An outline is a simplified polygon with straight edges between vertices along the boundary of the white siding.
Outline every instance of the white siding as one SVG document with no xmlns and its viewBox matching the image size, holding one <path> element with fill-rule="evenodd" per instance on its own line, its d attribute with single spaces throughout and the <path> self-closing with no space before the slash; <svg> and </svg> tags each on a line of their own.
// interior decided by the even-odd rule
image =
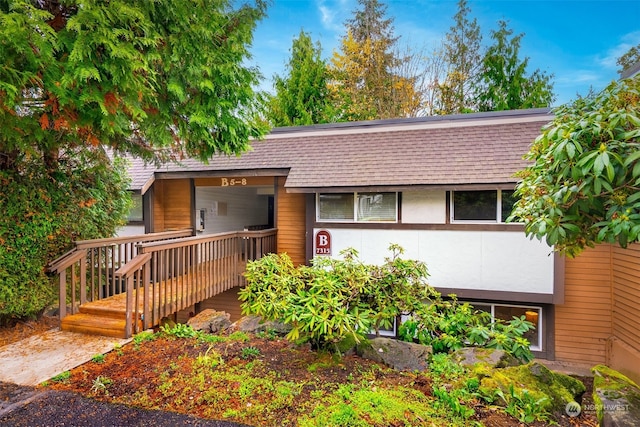
<svg viewBox="0 0 640 427">
<path fill-rule="evenodd" d="M 118 230 L 116 233 L 116 237 L 121 237 L 139 235 L 145 234 L 145 226 L 143 225 L 126 225 Z"/>
<path fill-rule="evenodd" d="M 228 187 L 196 187 L 196 216 L 201 208 L 206 210 L 205 221 L 205 228 L 202 234 L 208 234 L 231 231 L 243 230 L 245 226 L 268 224 L 268 195 L 257 195 L 257 188 Z M 216 213 L 214 207 L 214 202 L 218 202 L 218 212 Z"/>
<path fill-rule="evenodd" d="M 359 252 L 361 260 L 368 263 L 381 263 L 389 253 L 387 249 L 391 243 L 397 243 L 405 249 L 405 257 L 425 261 L 430 274 L 429 282 L 432 286 L 448 288 L 552 294 L 554 289 L 554 259 L 551 248 L 544 243 L 528 239 L 522 231 L 461 231 L 439 230 L 391 230 L 335 229 L 328 228 L 332 237 L 332 255 L 337 258 L 341 250 L 352 246 Z"/>
<path fill-rule="evenodd" d="M 442 224 L 446 223 L 446 191 L 408 191 L 402 193 L 402 222 L 416 224 Z"/>
</svg>

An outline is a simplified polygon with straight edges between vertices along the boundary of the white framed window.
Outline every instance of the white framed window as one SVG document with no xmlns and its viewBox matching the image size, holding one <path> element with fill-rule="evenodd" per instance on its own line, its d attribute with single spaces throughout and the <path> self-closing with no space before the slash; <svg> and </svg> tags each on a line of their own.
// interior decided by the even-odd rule
<svg viewBox="0 0 640 427">
<path fill-rule="evenodd" d="M 396 192 L 365 192 L 357 193 L 318 193 L 316 201 L 316 217 L 317 221 L 328 222 L 397 222 L 398 214 L 398 197 Z"/>
<path fill-rule="evenodd" d="M 450 219 L 452 223 L 459 222 L 492 223 L 505 223 L 512 210 L 516 199 L 512 190 L 477 190 L 475 191 L 452 191 L 450 203 Z"/>
<path fill-rule="evenodd" d="M 541 307 L 537 306 L 516 305 L 480 302 L 464 301 L 467 302 L 477 310 L 490 313 L 492 321 L 499 319 L 507 322 L 515 317 L 525 316 L 526 320 L 534 324 L 535 328 L 526 332 L 523 337 L 529 340 L 531 351 L 542 351 L 542 321 L 543 311 Z"/>
</svg>

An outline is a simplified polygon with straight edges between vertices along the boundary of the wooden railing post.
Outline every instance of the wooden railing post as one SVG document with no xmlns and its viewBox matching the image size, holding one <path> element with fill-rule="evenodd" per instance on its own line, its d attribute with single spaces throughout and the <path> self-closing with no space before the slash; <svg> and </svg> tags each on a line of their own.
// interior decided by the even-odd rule
<svg viewBox="0 0 640 427">
<path fill-rule="evenodd" d="M 125 337 L 130 338 L 133 333 L 133 322 L 135 322 L 135 328 L 137 329 L 139 313 L 137 293 L 136 288 L 136 297 L 134 302 L 134 280 L 137 272 L 138 274 L 138 281 L 141 286 L 145 277 L 139 277 L 140 270 L 147 271 L 148 263 L 151 258 L 151 254 L 146 254 L 140 254 L 135 257 L 129 262 L 115 272 L 115 276 L 121 281 L 126 282 L 127 288 L 125 314 Z M 147 311 L 147 307 L 143 307 L 142 313 Z"/>
</svg>

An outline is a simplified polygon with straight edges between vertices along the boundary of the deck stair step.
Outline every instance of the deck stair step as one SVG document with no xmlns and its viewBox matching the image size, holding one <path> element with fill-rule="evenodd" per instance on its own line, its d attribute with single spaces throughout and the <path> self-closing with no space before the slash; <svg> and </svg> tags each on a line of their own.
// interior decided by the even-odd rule
<svg viewBox="0 0 640 427">
<path fill-rule="evenodd" d="M 95 335 L 100 335 L 118 338 L 125 338 L 125 320 L 123 315 L 120 319 L 109 317 L 97 316 L 93 314 L 79 313 L 67 316 L 61 320 L 61 331 L 77 332 Z"/>
</svg>

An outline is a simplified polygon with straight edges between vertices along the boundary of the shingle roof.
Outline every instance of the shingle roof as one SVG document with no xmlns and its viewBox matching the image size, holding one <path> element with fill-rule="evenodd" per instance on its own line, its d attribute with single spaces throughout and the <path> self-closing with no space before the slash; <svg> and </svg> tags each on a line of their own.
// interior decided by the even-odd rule
<svg viewBox="0 0 640 427">
<path fill-rule="evenodd" d="M 207 164 L 191 159 L 157 168 L 146 166 L 140 161 L 134 160 L 129 170 L 132 181 L 132 189 L 145 191 L 158 173 L 167 178 L 173 174 L 211 174 L 234 171 L 260 172 L 289 170 L 285 187 L 291 191 L 311 191 L 315 189 L 364 187 L 447 186 L 482 184 L 515 183 L 514 173 L 527 165 L 522 158 L 541 131 L 542 126 L 552 119 L 548 109 L 535 109 L 493 113 L 482 113 L 412 119 L 274 129 L 265 140 L 253 142 L 251 151 L 239 156 L 216 156 Z"/>
</svg>

